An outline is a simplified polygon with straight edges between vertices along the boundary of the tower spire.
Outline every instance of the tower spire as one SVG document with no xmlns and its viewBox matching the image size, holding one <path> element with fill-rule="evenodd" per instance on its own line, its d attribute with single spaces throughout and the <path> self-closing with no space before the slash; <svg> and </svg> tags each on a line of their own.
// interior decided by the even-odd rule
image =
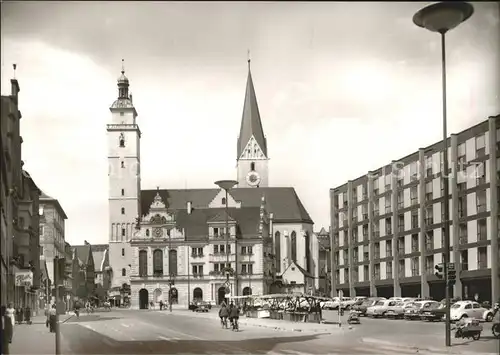
<svg viewBox="0 0 500 355">
<path fill-rule="evenodd" d="M 263 129 L 259 111 L 254 87 L 250 67 L 250 56 L 248 50 L 248 72 L 246 90 L 240 132 L 238 140 L 237 159 L 239 159 L 246 146 L 252 137 L 252 135 L 265 156 L 267 157 L 267 144 Z"/>
<path fill-rule="evenodd" d="M 118 79 L 117 85 L 118 87 L 118 99 L 128 99 L 129 97 L 128 89 L 129 87 L 129 81 L 127 77 L 125 76 L 124 59 L 122 59 L 122 62 L 121 75 Z"/>
<path fill-rule="evenodd" d="M 248 70 L 250 71 L 251 58 L 250 55 L 250 49 L 247 50 L 247 54 Z"/>
<path fill-rule="evenodd" d="M 124 63 L 124 59 L 122 59 L 122 68 L 121 73 L 124 74 L 125 72 Z"/>
</svg>

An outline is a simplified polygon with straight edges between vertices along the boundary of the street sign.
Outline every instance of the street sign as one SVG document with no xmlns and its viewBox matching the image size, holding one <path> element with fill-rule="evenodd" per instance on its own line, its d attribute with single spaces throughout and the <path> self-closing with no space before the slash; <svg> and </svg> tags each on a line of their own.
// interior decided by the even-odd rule
<svg viewBox="0 0 500 355">
<path fill-rule="evenodd" d="M 455 268 L 455 263 L 448 263 L 448 270 L 454 270 Z"/>
</svg>

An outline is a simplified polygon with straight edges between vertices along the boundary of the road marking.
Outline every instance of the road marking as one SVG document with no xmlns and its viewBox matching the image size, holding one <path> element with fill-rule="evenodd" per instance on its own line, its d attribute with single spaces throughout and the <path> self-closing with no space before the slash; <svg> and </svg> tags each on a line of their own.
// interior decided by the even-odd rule
<svg viewBox="0 0 500 355">
<path fill-rule="evenodd" d="M 167 341 L 172 342 L 177 342 L 181 339 L 173 338 L 168 338 L 164 336 L 158 336 L 158 339 Z"/>
</svg>

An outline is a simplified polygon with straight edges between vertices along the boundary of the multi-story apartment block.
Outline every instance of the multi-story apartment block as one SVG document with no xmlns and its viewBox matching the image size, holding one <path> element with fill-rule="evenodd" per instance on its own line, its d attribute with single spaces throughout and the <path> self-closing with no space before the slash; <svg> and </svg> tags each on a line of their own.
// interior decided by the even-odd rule
<svg viewBox="0 0 500 355">
<path fill-rule="evenodd" d="M 39 226 L 40 240 L 40 255 L 43 255 L 48 271 L 52 286 L 54 286 L 54 257 L 65 258 L 67 254 L 66 250 L 65 235 L 65 220 L 68 218 L 58 200 L 42 192 L 40 199 L 40 222 Z M 67 295 L 71 295 L 71 288 L 69 284 L 66 284 L 67 288 L 61 287 L 59 296 L 64 297 Z M 55 295 L 54 290 L 52 295 Z"/>
<path fill-rule="evenodd" d="M 451 262 L 455 264 L 458 276 L 454 289 L 454 297 L 471 298 L 477 295 L 483 300 L 496 300 L 500 297 L 499 282 L 499 226 L 500 116 L 496 116 L 457 134 L 452 134 L 446 143 L 450 169 L 447 176 L 449 183 L 450 213 L 447 219 L 443 212 L 443 180 L 442 173 L 443 143 L 439 142 L 347 183 L 330 191 L 332 228 L 330 237 L 333 247 L 332 266 L 335 292 L 341 290 L 348 295 L 411 296 L 431 297 L 438 299 L 444 297 L 444 283 L 434 275 L 435 265 L 443 262 L 444 244 L 443 233 L 446 220 L 449 224 Z"/>
</svg>

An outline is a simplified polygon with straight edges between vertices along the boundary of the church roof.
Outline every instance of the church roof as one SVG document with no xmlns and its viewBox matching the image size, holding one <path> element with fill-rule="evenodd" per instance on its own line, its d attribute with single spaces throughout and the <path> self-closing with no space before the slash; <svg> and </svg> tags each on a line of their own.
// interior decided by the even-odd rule
<svg viewBox="0 0 500 355">
<path fill-rule="evenodd" d="M 228 192 L 236 201 L 241 202 L 241 209 L 251 207 L 260 208 L 262 202 L 261 199 L 264 194 L 266 201 L 266 207 L 267 211 L 273 213 L 274 221 L 280 223 L 308 223 L 312 224 L 313 222 L 293 187 L 263 187 L 259 188 L 236 188 Z M 191 202 L 192 210 L 201 209 L 207 209 L 212 201 L 221 190 L 214 187 L 214 189 L 178 189 L 158 190 L 154 189 L 141 191 L 141 211 L 143 216 L 148 214 L 150 206 L 158 192 L 167 206 L 168 210 L 187 210 L 187 201 Z M 212 208 L 211 212 L 218 209 Z"/>
<path fill-rule="evenodd" d="M 326 231 L 324 227 L 323 226 L 318 234 L 318 236 L 322 237 L 326 237 L 329 236 L 329 232 Z"/>
<path fill-rule="evenodd" d="M 267 157 L 267 142 L 264 133 L 259 111 L 254 87 L 251 72 L 249 66 L 245 97 L 240 132 L 238 139 L 237 154 L 237 159 L 239 159 L 252 135 L 262 150 L 263 154 Z"/>
<path fill-rule="evenodd" d="M 176 216 L 176 226 L 181 229 L 184 229 L 187 241 L 207 240 L 208 236 L 208 223 L 213 221 L 214 217 L 221 216 L 225 216 L 225 208 L 204 208 L 198 209 L 194 208 L 189 215 L 186 209 L 177 211 Z M 237 224 L 239 237 L 243 238 L 254 238 L 259 235 L 260 215 L 260 208 L 254 207 L 247 207 L 245 208 L 230 208 L 229 213 L 230 219 L 234 220 Z M 221 225 L 225 222 L 221 220 Z"/>
</svg>

